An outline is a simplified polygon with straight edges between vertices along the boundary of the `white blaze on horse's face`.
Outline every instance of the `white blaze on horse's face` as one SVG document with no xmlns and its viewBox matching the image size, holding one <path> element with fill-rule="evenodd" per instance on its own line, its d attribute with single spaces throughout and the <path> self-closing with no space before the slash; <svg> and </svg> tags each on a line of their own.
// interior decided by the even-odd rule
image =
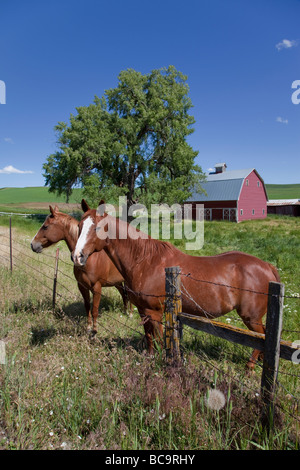
<svg viewBox="0 0 300 470">
<path fill-rule="evenodd" d="M 79 265 L 83 266 L 86 262 L 87 256 L 83 256 L 83 251 L 87 240 L 88 234 L 90 230 L 94 225 L 94 223 L 91 217 L 88 217 L 83 223 L 81 232 L 75 247 L 73 258 L 75 265 Z"/>
</svg>

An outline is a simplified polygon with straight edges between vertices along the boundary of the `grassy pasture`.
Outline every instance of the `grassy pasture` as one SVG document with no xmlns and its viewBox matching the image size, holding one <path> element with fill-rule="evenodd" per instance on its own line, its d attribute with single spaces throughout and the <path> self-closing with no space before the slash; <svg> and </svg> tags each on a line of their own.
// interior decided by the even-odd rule
<svg viewBox="0 0 300 470">
<path fill-rule="evenodd" d="M 75 209 L 81 201 L 82 197 L 82 189 L 74 189 L 67 205 L 65 196 L 58 196 L 54 193 L 50 193 L 46 187 L 26 187 L 24 188 L 0 188 L 0 211 L 7 212 L 38 213 L 47 213 L 49 208 L 49 204 L 58 204 L 61 209 L 71 211 Z"/>
<path fill-rule="evenodd" d="M 57 203 L 65 210 L 73 210 L 80 203 L 82 196 L 82 190 L 78 188 L 74 189 L 68 204 L 67 205 L 65 196 L 58 196 L 53 193 L 49 193 L 48 188 L 44 187 L 26 187 L 24 188 L 0 188 L 0 211 L 19 212 L 32 212 L 47 213 L 49 204 L 53 204 Z M 300 184 L 281 185 L 273 184 L 267 184 L 266 188 L 269 199 L 300 199 Z"/>
<path fill-rule="evenodd" d="M 26 187 L 22 188 L 0 188 L 0 205 L 5 204 L 21 204 L 31 202 L 59 203 L 63 203 L 67 200 L 65 196 L 58 196 L 55 194 L 49 192 L 47 187 Z M 74 189 L 72 194 L 70 198 L 70 203 L 80 203 L 81 193 L 81 189 Z"/>
<path fill-rule="evenodd" d="M 0 366 L 0 449 L 100 449 L 145 450 L 280 449 L 299 449 L 299 366 L 281 359 L 277 403 L 276 432 L 270 436 L 263 434 L 259 420 L 261 367 L 257 364 L 254 376 L 247 376 L 244 366 L 250 354 L 250 350 L 190 329 L 184 328 L 184 365 L 173 369 L 166 365 L 161 350 L 153 359 L 146 354 L 142 328 L 136 310 L 132 316 L 124 315 L 120 294 L 113 288 L 103 289 L 98 336 L 92 341 L 86 333 L 86 318 L 81 298 L 73 278 L 69 252 L 64 242 L 60 242 L 57 308 L 53 312 L 51 304 L 55 246 L 39 255 L 30 252 L 29 242 L 41 224 L 34 220 L 13 218 L 14 266 L 12 275 L 8 269 L 7 254 L 8 217 L 1 217 L 0 222 L 0 339 L 5 343 L 6 363 Z M 210 255 L 234 249 L 254 254 L 277 266 L 286 289 L 286 296 L 299 295 L 300 264 L 299 219 L 273 216 L 261 221 L 249 221 L 238 224 L 227 222 L 205 222 L 205 241 L 203 249 L 197 254 Z M 300 299 L 286 298 L 284 312 L 283 339 L 293 341 L 299 340 Z M 215 389 L 221 391 L 225 398 L 225 406 L 217 412 L 209 405 L 209 392 Z M 243 327 L 239 319 L 233 311 L 224 320 Z M 184 241 L 172 240 L 180 249 L 184 250 Z"/>
<path fill-rule="evenodd" d="M 270 199 L 300 199 L 300 184 L 267 184 L 266 187 L 267 192 L 269 200 Z"/>
</svg>

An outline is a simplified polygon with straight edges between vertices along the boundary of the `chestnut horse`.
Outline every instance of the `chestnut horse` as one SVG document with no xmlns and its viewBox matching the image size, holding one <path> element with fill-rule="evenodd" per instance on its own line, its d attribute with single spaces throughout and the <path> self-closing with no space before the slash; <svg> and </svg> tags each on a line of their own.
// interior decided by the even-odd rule
<svg viewBox="0 0 300 470">
<path fill-rule="evenodd" d="M 101 296 L 102 287 L 108 287 L 115 286 L 119 291 L 122 297 L 125 311 L 127 307 L 128 298 L 122 284 L 124 280 L 122 276 L 105 252 L 99 252 L 92 255 L 84 267 L 78 267 L 74 266 L 74 273 L 78 286 L 83 298 L 88 320 L 88 330 L 91 330 L 94 335 L 97 331 L 97 319 Z M 78 226 L 79 222 L 74 218 L 66 214 L 59 212 L 58 207 L 53 208 L 49 206 L 50 212 L 45 221 L 31 242 L 31 247 L 34 252 L 40 253 L 43 249 L 48 247 L 64 239 L 71 253 L 74 249 L 78 238 Z M 90 290 L 93 296 L 92 312 L 90 301 Z"/>
<path fill-rule="evenodd" d="M 130 225 L 105 213 L 90 209 L 86 202 L 82 200 L 83 217 L 79 224 L 80 235 L 72 256 L 75 265 L 80 267 L 89 262 L 91 253 L 105 251 L 123 276 L 128 292 L 129 297 L 138 308 L 139 313 L 144 322 L 145 331 L 149 352 L 153 351 L 153 338 L 162 337 L 162 322 L 165 294 L 165 267 L 177 266 L 181 267 L 182 305 L 183 312 L 215 319 L 235 309 L 247 327 L 254 332 L 264 333 L 262 318 L 267 310 L 269 281 L 280 282 L 279 276 L 274 266 L 251 255 L 241 252 L 233 251 L 213 256 L 194 256 L 183 253 L 170 243 L 156 240 L 140 232 L 141 238 L 137 238 L 137 232 L 132 237 Z M 260 351 L 254 350 L 247 366 L 253 368 Z M 109 237 L 108 228 L 115 222 L 115 237 Z"/>
</svg>

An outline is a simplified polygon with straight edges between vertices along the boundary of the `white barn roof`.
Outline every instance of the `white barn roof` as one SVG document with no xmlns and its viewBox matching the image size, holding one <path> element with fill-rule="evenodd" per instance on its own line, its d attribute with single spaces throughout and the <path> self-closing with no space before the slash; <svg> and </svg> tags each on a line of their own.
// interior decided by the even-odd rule
<svg viewBox="0 0 300 470">
<path fill-rule="evenodd" d="M 270 206 L 275 206 L 282 205 L 280 206 L 287 205 L 300 205 L 300 199 L 289 199 L 287 200 L 281 199 L 277 200 L 269 200 L 267 204 Z"/>
<path fill-rule="evenodd" d="M 206 181 L 200 184 L 207 194 L 194 192 L 187 202 L 223 201 L 227 201 L 238 200 L 245 178 L 253 171 L 255 171 L 258 177 L 263 181 L 254 168 L 250 168 L 246 169 L 225 171 L 220 173 L 206 174 Z"/>
</svg>

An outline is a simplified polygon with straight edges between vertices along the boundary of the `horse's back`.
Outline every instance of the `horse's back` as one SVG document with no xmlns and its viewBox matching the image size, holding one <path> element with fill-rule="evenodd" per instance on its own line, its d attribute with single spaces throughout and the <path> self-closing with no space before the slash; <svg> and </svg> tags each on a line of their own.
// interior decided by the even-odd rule
<svg viewBox="0 0 300 470">
<path fill-rule="evenodd" d="M 259 290 L 264 289 L 267 293 L 269 281 L 280 282 L 280 278 L 276 267 L 271 264 L 252 255 L 238 251 L 232 251 L 210 256 L 196 256 L 188 255 L 178 258 L 178 265 L 180 266 L 183 277 L 186 277 L 206 283 L 206 289 L 211 290 L 211 285 L 219 286 L 225 285 L 240 289 L 242 293 L 244 289 L 255 290 Z"/>
</svg>

